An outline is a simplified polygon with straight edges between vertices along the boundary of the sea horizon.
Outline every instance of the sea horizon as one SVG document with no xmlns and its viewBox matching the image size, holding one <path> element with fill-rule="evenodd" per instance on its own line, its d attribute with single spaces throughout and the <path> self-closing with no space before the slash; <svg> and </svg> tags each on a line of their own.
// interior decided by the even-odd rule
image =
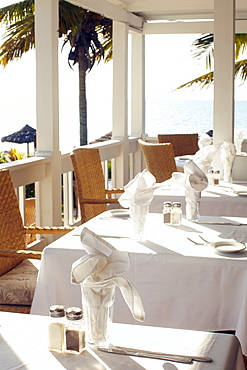
<svg viewBox="0 0 247 370">
<path fill-rule="evenodd" d="M 153 98 L 151 99 L 146 99 L 146 125 L 145 134 L 151 137 L 155 137 L 159 134 L 172 133 L 198 133 L 207 132 L 213 129 L 213 100 L 177 100 L 157 99 Z M 87 103 L 88 105 L 88 141 L 89 143 L 111 131 L 112 131 L 112 103 L 110 98 L 102 98 L 101 100 L 97 99 L 89 99 Z M 73 112 L 68 110 L 65 115 L 61 113 L 60 116 L 61 129 L 60 136 L 60 147 L 62 152 L 68 152 L 74 147 L 79 145 L 79 113 L 73 109 Z M 11 114 L 11 117 L 5 116 L 4 122 L 0 112 L 0 138 L 17 131 L 27 124 L 36 129 L 35 114 L 35 107 L 32 107 L 32 112 L 26 116 L 25 122 L 18 113 L 16 119 Z M 235 101 L 235 131 L 243 131 L 247 139 L 247 101 L 241 100 Z M 26 154 L 27 150 L 27 144 L 4 143 L 0 141 L 0 152 L 14 148 Z M 29 146 L 31 152 L 34 150 L 32 142 Z M 97 109 L 94 108 L 97 103 Z"/>
</svg>

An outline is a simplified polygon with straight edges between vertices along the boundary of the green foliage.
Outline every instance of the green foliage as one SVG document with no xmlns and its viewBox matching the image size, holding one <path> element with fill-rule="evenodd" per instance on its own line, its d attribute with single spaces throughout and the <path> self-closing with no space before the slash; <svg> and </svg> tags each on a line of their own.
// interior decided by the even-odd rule
<svg viewBox="0 0 247 370">
<path fill-rule="evenodd" d="M 23 159 L 24 158 L 24 154 L 19 152 L 16 148 L 11 149 L 8 153 L 7 151 L 6 155 L 7 157 L 9 162 Z"/>
<path fill-rule="evenodd" d="M 200 38 L 196 39 L 193 43 L 194 50 L 193 51 L 193 57 L 200 59 L 205 58 L 205 64 L 206 70 L 209 70 L 209 72 L 179 86 L 176 90 L 191 87 L 195 85 L 201 85 L 201 88 L 207 87 L 211 85 L 214 81 L 214 74 L 211 70 L 214 56 L 214 34 L 203 34 Z M 246 49 L 247 45 L 247 34 L 235 34 L 235 77 L 239 76 L 243 83 L 247 78 L 247 59 L 239 60 L 240 55 L 244 53 Z"/>
<path fill-rule="evenodd" d="M 15 147 L 8 152 L 0 152 L 0 163 L 6 163 L 14 161 L 23 159 L 24 158 L 24 154 L 19 152 Z"/>
<path fill-rule="evenodd" d="M 6 152 L 5 154 L 2 150 L 2 152 L 0 152 L 0 163 L 4 163 L 8 162 L 7 158 L 6 157 Z"/>
</svg>

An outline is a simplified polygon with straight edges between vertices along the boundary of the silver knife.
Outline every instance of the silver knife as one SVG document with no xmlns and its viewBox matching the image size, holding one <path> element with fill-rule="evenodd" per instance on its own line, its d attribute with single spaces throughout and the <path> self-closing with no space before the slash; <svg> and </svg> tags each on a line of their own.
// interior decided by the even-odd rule
<svg viewBox="0 0 247 370">
<path fill-rule="evenodd" d="M 157 352 L 142 350 L 123 347 L 113 346 L 108 347 L 110 348 L 101 347 L 97 347 L 99 350 L 110 353 L 122 354 L 126 354 L 132 356 L 146 357 L 150 358 L 159 359 L 176 362 L 188 363 L 192 363 L 193 360 L 203 362 L 211 362 L 212 358 L 209 357 L 193 356 L 176 355 L 174 354 Z"/>
<path fill-rule="evenodd" d="M 208 221 L 202 222 L 204 221 L 199 221 L 196 223 L 201 224 L 217 225 L 229 225 L 236 226 L 247 225 L 247 224 L 235 222 L 212 222 Z"/>
</svg>

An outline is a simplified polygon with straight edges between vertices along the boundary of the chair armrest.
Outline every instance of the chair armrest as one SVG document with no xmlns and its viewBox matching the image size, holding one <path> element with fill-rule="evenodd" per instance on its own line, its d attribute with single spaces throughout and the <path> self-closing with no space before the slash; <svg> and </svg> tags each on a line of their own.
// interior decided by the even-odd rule
<svg viewBox="0 0 247 370">
<path fill-rule="evenodd" d="M 41 260 L 42 254 L 43 253 L 39 251 L 27 250 L 4 250 L 0 249 L 0 257 L 9 257 L 13 258 L 30 259 L 36 259 Z"/>
<path fill-rule="evenodd" d="M 65 226 L 59 227 L 51 227 L 45 226 L 47 227 L 31 226 L 24 226 L 25 233 L 28 234 L 65 234 L 75 229 L 74 228 L 74 227 Z"/>
<path fill-rule="evenodd" d="M 107 198 L 101 199 L 87 199 L 85 198 L 80 200 L 81 203 L 90 204 L 114 204 L 112 203 L 117 204 L 118 202 L 118 200 L 116 199 L 110 199 L 112 198 L 105 199 Z"/>
<path fill-rule="evenodd" d="M 124 189 L 106 189 L 105 192 L 106 190 L 106 194 L 113 194 L 124 193 Z"/>
</svg>

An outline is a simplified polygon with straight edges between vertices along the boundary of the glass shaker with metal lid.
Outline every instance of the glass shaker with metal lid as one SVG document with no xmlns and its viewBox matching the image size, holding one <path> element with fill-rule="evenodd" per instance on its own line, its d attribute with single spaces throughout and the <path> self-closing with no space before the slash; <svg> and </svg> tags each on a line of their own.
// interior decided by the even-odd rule
<svg viewBox="0 0 247 370">
<path fill-rule="evenodd" d="M 82 310 L 80 308 L 76 307 L 71 307 L 66 310 L 66 317 L 65 340 L 65 348 L 66 352 L 70 353 L 77 354 L 81 353 L 85 347 L 85 330 Z"/>
<path fill-rule="evenodd" d="M 59 352 L 63 352 L 64 348 L 64 341 L 65 319 L 65 307 L 61 305 L 53 305 L 52 307 L 51 305 L 49 312 L 50 318 L 49 329 L 48 327 L 49 341 L 48 346 L 50 350 Z"/>
<path fill-rule="evenodd" d="M 181 224 L 182 220 L 182 214 L 181 203 L 179 202 L 174 202 L 173 205 L 171 216 L 171 221 L 172 225 L 175 225 L 179 226 Z"/>
<path fill-rule="evenodd" d="M 163 220 L 165 224 L 170 225 L 171 225 L 171 217 L 172 207 L 172 203 L 170 202 L 164 202 L 163 213 Z"/>
</svg>

